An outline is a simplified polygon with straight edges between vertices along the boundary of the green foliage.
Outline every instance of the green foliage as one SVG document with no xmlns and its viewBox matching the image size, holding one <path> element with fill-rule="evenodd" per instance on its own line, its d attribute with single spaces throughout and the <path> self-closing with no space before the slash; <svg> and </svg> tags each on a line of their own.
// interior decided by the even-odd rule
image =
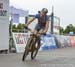
<svg viewBox="0 0 75 67">
<path fill-rule="evenodd" d="M 75 34 L 75 26 L 74 26 L 71 24 L 70 24 L 67 26 L 66 27 L 64 30 L 63 27 L 60 27 L 59 32 L 60 30 L 60 34 L 69 34 L 69 32 L 74 32 Z"/>
<path fill-rule="evenodd" d="M 74 26 L 71 24 L 70 24 L 67 26 L 66 27 L 64 30 L 63 27 L 61 27 L 59 28 L 60 34 L 68 34 L 70 32 L 75 32 L 75 26 Z M 24 32 L 24 24 L 19 23 L 16 27 L 16 25 L 12 25 L 12 32 Z M 11 24 L 9 24 L 9 34 L 11 31 Z"/>
<path fill-rule="evenodd" d="M 65 28 L 64 33 L 67 34 L 70 32 L 75 32 L 75 27 L 71 24 L 70 24 Z"/>
<path fill-rule="evenodd" d="M 20 24 L 22 23 L 18 24 L 17 28 L 17 32 L 23 32 L 24 30 L 24 24 Z"/>
<path fill-rule="evenodd" d="M 12 30 L 13 32 L 17 32 L 17 30 L 16 25 L 12 25 Z"/>
<path fill-rule="evenodd" d="M 9 26 L 9 31 L 11 34 L 11 28 L 12 26 L 12 32 L 24 32 L 24 24 L 19 23 L 17 26 L 15 24 L 11 26 L 11 25 L 10 23 Z"/>
</svg>

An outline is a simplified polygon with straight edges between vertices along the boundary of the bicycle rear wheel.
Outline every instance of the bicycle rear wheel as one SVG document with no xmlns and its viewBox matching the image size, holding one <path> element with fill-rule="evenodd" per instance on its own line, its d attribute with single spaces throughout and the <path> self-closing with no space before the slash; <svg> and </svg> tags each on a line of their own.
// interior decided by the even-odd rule
<svg viewBox="0 0 75 67">
<path fill-rule="evenodd" d="M 24 61 L 27 56 L 29 52 L 29 50 L 25 50 L 22 58 L 22 61 Z"/>
<path fill-rule="evenodd" d="M 38 50 L 34 50 L 36 51 L 32 51 L 31 54 L 31 58 L 32 60 L 35 59 L 36 56 L 38 52 Z"/>
<path fill-rule="evenodd" d="M 31 53 L 31 58 L 32 60 L 35 59 L 36 56 L 38 52 L 38 45 L 35 39 L 33 42 L 32 49 L 33 49 Z"/>
</svg>

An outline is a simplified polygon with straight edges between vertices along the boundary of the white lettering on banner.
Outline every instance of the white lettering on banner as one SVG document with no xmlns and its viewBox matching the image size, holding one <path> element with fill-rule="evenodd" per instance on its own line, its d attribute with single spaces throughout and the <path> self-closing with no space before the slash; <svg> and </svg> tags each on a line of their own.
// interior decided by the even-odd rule
<svg viewBox="0 0 75 67">
<path fill-rule="evenodd" d="M 23 34 L 24 40 L 24 41 L 27 45 L 27 41 L 29 37 L 29 35 L 27 34 Z"/>
<path fill-rule="evenodd" d="M 45 50 L 51 49 L 52 48 L 56 48 L 56 45 L 55 40 L 53 36 L 42 36 L 41 39 L 41 45 L 42 45 L 40 49 Z"/>
<path fill-rule="evenodd" d="M 55 45 L 54 44 L 54 40 L 53 39 L 55 38 L 51 37 L 49 38 L 47 37 L 43 37 L 42 39 L 42 43 L 46 45 L 47 46 Z"/>
<path fill-rule="evenodd" d="M 15 44 L 17 53 L 25 52 L 24 51 L 25 47 L 27 43 L 27 41 L 29 37 L 28 33 L 13 33 L 13 37 Z"/>
<path fill-rule="evenodd" d="M 22 36 L 22 34 L 15 34 L 15 39 L 17 44 L 24 44 Z"/>
</svg>

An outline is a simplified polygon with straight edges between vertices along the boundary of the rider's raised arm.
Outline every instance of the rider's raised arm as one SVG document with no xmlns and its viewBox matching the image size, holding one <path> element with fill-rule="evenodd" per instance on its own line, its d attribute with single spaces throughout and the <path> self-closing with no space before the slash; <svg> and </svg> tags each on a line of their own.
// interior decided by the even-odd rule
<svg viewBox="0 0 75 67">
<path fill-rule="evenodd" d="M 28 21 L 26 25 L 27 25 L 27 26 L 31 23 L 37 18 L 39 17 L 39 14 L 36 14 L 32 19 Z"/>
<path fill-rule="evenodd" d="M 35 20 L 35 18 L 32 18 L 32 19 L 28 21 L 26 25 L 27 25 L 27 26 Z"/>
</svg>

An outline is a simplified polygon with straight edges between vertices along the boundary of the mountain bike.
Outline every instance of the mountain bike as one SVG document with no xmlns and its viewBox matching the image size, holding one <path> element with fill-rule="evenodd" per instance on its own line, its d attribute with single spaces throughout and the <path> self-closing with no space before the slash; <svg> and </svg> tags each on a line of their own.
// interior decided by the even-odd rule
<svg viewBox="0 0 75 67">
<path fill-rule="evenodd" d="M 40 38 L 37 34 L 39 30 L 35 33 L 32 33 L 30 36 L 30 37 L 27 42 L 27 44 L 25 48 L 24 55 L 23 53 L 22 61 L 24 61 L 29 53 L 30 51 L 31 53 L 31 59 L 33 60 L 36 56 L 40 47 L 40 43 L 38 42 L 40 42 Z M 24 28 L 29 29 L 27 30 L 31 31 L 31 29 L 27 27 Z M 47 34 L 41 33 L 42 34 L 46 35 Z"/>
</svg>

